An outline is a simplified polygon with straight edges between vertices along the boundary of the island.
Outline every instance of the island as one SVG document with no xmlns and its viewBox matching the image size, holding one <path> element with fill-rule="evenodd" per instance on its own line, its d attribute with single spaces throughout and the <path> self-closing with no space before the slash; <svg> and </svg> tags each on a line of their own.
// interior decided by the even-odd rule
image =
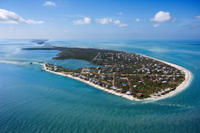
<svg viewBox="0 0 200 133">
<path fill-rule="evenodd" d="M 115 95 L 123 97 L 128 99 L 137 101 L 142 100 L 157 100 L 165 98 L 173 95 L 179 92 L 188 86 L 191 80 L 191 72 L 184 68 L 180 66 L 150 57 L 140 54 L 124 52 L 125 51 L 108 50 L 104 49 L 86 48 L 57 47 L 53 46 L 54 47 L 43 48 L 45 47 L 33 48 L 23 48 L 23 50 L 56 50 L 60 51 L 56 57 L 52 58 L 56 60 L 73 59 L 77 59 L 86 60 L 98 66 L 94 67 L 80 68 L 75 70 L 67 68 L 53 64 L 43 63 L 45 62 L 39 62 L 43 67 L 47 71 L 56 74 L 69 77 L 78 80 L 94 87 Z"/>
</svg>

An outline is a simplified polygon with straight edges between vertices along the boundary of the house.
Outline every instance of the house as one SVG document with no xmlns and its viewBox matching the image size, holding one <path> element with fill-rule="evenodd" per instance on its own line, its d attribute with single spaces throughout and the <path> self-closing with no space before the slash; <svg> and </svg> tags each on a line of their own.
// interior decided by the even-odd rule
<svg viewBox="0 0 200 133">
<path fill-rule="evenodd" d="M 107 84 L 104 86 L 107 88 L 109 88 L 109 85 Z"/>
<path fill-rule="evenodd" d="M 56 66 L 54 66 L 54 71 L 57 71 L 58 69 L 58 67 Z"/>
<path fill-rule="evenodd" d="M 121 89 L 116 87 L 117 86 L 112 86 L 111 89 L 116 91 L 119 92 L 121 91 Z"/>
<path fill-rule="evenodd" d="M 118 88 L 117 87 L 115 91 L 120 92 L 122 92 L 122 89 Z"/>
<path fill-rule="evenodd" d="M 88 77 L 84 76 L 85 75 L 80 75 L 79 78 L 86 80 L 88 80 Z"/>
<path fill-rule="evenodd" d="M 77 77 L 81 74 L 78 73 L 73 73 L 73 76 Z"/>
<path fill-rule="evenodd" d="M 124 89 L 119 89 L 119 92 L 124 93 L 127 91 Z"/>
<path fill-rule="evenodd" d="M 148 71 L 147 74 L 150 74 L 150 71 Z"/>
<path fill-rule="evenodd" d="M 88 68 L 83 68 L 81 72 L 81 73 L 86 74 L 91 72 L 92 71 Z"/>
<path fill-rule="evenodd" d="M 136 96 L 139 97 L 143 97 L 143 94 L 141 93 L 136 93 Z"/>
<path fill-rule="evenodd" d="M 128 95 L 132 95 L 134 93 L 131 91 L 127 91 L 126 94 Z"/>
<path fill-rule="evenodd" d="M 133 85 L 133 88 L 136 88 L 137 86 L 138 85 Z"/>
<path fill-rule="evenodd" d="M 116 90 L 117 88 L 118 87 L 112 86 L 111 89 Z"/>
<path fill-rule="evenodd" d="M 117 79 L 120 79 L 120 77 L 118 76 L 114 77 Z"/>
<path fill-rule="evenodd" d="M 102 74 L 101 79 L 105 79 L 106 77 L 107 76 L 103 75 Z"/>
<path fill-rule="evenodd" d="M 172 88 L 167 88 L 165 91 L 167 92 L 172 90 Z"/>
<path fill-rule="evenodd" d="M 162 85 L 163 84 L 167 83 L 167 81 L 162 81 Z"/>
</svg>

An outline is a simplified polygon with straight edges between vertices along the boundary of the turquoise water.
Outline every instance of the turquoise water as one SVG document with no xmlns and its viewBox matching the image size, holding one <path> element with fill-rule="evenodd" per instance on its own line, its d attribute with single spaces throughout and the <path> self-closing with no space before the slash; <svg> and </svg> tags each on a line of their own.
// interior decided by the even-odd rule
<svg viewBox="0 0 200 133">
<path fill-rule="evenodd" d="M 166 41 L 51 41 L 47 44 L 54 45 L 76 47 L 83 47 L 102 48 L 120 50 L 139 53 L 154 57 L 183 66 L 191 71 L 193 75 L 193 80 L 189 87 L 182 92 L 172 97 L 160 101 L 152 102 L 136 102 L 127 100 L 120 97 L 109 94 L 72 79 L 59 76 L 41 70 L 41 66 L 35 65 L 30 65 L 29 62 L 36 61 L 44 61 L 59 64 L 71 68 L 75 68 L 89 66 L 93 66 L 89 62 L 76 60 L 53 61 L 52 57 L 57 55 L 58 51 L 23 51 L 19 48 L 26 47 L 37 47 L 37 45 L 27 40 L 0 40 L 0 61 L 14 61 L 26 63 L 24 65 L 18 64 L 10 64 L 0 63 L 0 133 L 19 133 L 23 132 L 28 133 L 45 133 L 49 132 L 82 133 L 200 133 L 200 46 L 200 42 Z"/>
</svg>

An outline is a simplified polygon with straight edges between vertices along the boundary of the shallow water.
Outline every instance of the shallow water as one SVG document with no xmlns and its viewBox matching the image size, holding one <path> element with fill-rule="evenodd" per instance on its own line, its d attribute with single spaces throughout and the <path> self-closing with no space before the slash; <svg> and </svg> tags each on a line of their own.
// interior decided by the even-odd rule
<svg viewBox="0 0 200 133">
<path fill-rule="evenodd" d="M 0 63 L 0 133 L 13 132 L 31 132 L 35 133 L 40 132 L 44 133 L 49 132 L 69 132 L 78 133 L 82 132 L 93 133 L 97 132 L 104 133 L 133 133 L 145 133 L 149 132 L 164 133 L 174 132 L 183 133 L 196 133 L 200 132 L 200 70 L 200 42 L 162 41 L 50 41 L 48 44 L 63 46 L 78 47 L 83 47 L 102 48 L 120 50 L 139 53 L 160 59 L 183 66 L 191 71 L 193 75 L 193 80 L 189 87 L 182 92 L 172 97 L 160 101 L 152 102 L 136 102 L 127 100 L 120 97 L 109 94 L 72 79 L 59 76 L 41 70 L 41 66 L 37 65 L 30 65 L 29 62 L 36 61 L 42 61 L 59 64 L 71 68 L 76 68 L 80 67 L 91 66 L 90 62 L 75 60 L 53 61 L 52 57 L 57 55 L 58 51 L 23 51 L 19 48 L 28 47 L 36 47 L 38 46 L 28 40 L 0 40 L 0 60 L 5 61 L 13 61 L 23 63 L 23 65 L 16 63 L 11 64 L 7 63 Z"/>
</svg>

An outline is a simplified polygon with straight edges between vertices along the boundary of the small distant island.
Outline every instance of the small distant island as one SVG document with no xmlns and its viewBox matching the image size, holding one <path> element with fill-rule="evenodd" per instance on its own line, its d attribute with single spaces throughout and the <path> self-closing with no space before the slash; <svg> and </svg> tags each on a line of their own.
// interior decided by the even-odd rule
<svg viewBox="0 0 200 133">
<path fill-rule="evenodd" d="M 98 65 L 98 67 L 94 67 L 80 68 L 75 70 L 52 64 L 45 63 L 39 62 L 43 66 L 46 71 L 75 79 L 88 84 L 97 88 L 116 95 L 132 100 L 155 100 L 162 99 L 175 94 L 188 86 L 190 82 L 191 78 L 191 73 L 186 69 L 177 65 L 173 64 L 143 55 L 139 54 L 120 51 L 102 49 L 84 48 L 55 47 L 44 48 L 43 47 L 39 48 L 23 48 L 23 50 L 56 50 L 60 51 L 58 55 L 53 58 L 57 60 L 70 59 L 79 59 L 88 61 L 94 64 Z"/>
</svg>

